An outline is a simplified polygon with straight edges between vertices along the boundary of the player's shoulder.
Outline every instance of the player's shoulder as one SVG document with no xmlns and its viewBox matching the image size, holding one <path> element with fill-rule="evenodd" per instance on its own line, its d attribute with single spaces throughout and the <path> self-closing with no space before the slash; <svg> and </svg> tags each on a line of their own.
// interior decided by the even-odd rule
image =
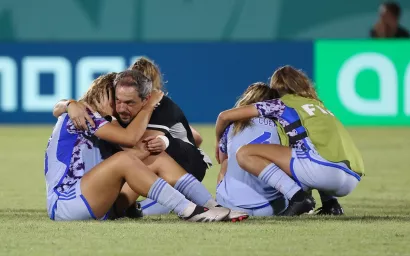
<svg viewBox="0 0 410 256">
<path fill-rule="evenodd" d="M 159 114 L 160 112 L 162 116 L 177 116 L 181 115 L 182 111 L 178 105 L 170 98 L 168 96 L 164 96 L 159 105 L 153 112 Z"/>
<path fill-rule="evenodd" d="M 171 98 L 169 96 L 165 95 L 164 95 L 160 102 L 160 105 L 175 105 L 175 104 Z"/>
<path fill-rule="evenodd" d="M 178 104 L 174 101 L 168 96 L 164 96 L 160 103 L 167 108 L 169 108 L 175 111 L 177 111 L 175 110 L 181 111 L 181 110 Z"/>
</svg>

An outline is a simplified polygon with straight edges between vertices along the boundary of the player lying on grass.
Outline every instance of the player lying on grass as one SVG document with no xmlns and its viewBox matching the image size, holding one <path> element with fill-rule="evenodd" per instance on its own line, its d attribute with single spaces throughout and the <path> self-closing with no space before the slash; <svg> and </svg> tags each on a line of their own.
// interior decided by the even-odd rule
<svg viewBox="0 0 410 256">
<path fill-rule="evenodd" d="M 138 148 L 138 157 L 156 174 L 173 186 L 190 200 L 197 204 L 208 208 L 219 207 L 217 203 L 212 197 L 208 190 L 193 176 L 189 174 L 180 166 L 165 152 L 161 152 L 155 151 L 155 154 L 151 154 L 142 147 L 141 143 L 135 144 Z M 138 116 L 147 96 L 151 91 L 151 84 L 143 84 L 138 87 L 133 86 L 135 73 L 141 73 L 134 70 L 128 70 L 118 74 L 114 83 L 116 103 L 117 110 L 130 113 L 130 121 Z M 139 216 L 135 209 L 135 202 L 139 195 L 125 183 L 114 207 L 115 213 L 113 217 L 123 217 L 125 213 L 124 210 L 134 204 L 134 208 L 127 210 L 126 216 L 131 217 L 137 217 Z M 99 148 L 106 157 L 116 152 L 121 151 L 116 145 L 99 142 Z M 74 102 L 68 105 L 68 113 L 72 120 L 77 120 L 80 116 L 69 114 L 73 111 L 80 112 L 84 104 Z M 111 100 L 105 96 L 101 98 L 97 98 L 95 105 L 101 110 L 107 108 L 111 111 Z M 249 216 L 243 212 L 231 211 L 227 219 L 234 221 L 246 219 Z M 61 104 L 57 104 L 54 112 L 57 116 L 65 110 L 61 110 Z M 170 209 L 167 209 L 166 213 L 170 213 Z M 79 118 L 89 118 L 88 116 L 84 117 Z M 123 122 L 122 125 L 126 126 Z"/>
<path fill-rule="evenodd" d="M 230 125 L 226 128 L 219 143 L 219 156 L 216 156 L 221 165 L 221 171 L 218 180 L 216 195 L 217 202 L 223 206 L 233 209 L 244 211 L 253 216 L 265 216 L 280 215 L 286 208 L 288 202 L 280 192 L 250 173 L 247 172 L 240 167 L 236 159 L 236 152 L 241 146 L 249 144 L 280 144 L 280 140 L 276 128 L 275 122 L 270 119 L 263 117 L 257 117 L 247 120 L 237 121 Z M 262 101 L 278 98 L 277 94 L 264 83 L 254 83 L 244 92 L 235 105 L 236 108 Z"/>
<path fill-rule="evenodd" d="M 145 88 L 144 92 L 140 89 L 142 102 L 138 102 L 142 108 L 127 128 L 109 122 L 98 113 L 103 111 L 94 105 L 94 99 L 101 98 L 101 94 L 113 94 L 113 86 L 112 81 L 114 74 L 106 75 L 97 79 L 81 100 L 97 110 L 97 112 L 87 110 L 95 126 L 88 125 L 87 131 L 77 129 L 67 114 L 60 115 L 48 143 L 45 158 L 45 172 L 47 192 L 47 209 L 51 220 L 75 220 L 104 219 L 116 200 L 125 182 L 137 194 L 143 195 L 157 201 L 173 210 L 182 218 L 189 221 L 223 221 L 229 213 L 229 209 L 219 207 L 210 209 L 196 205 L 185 198 L 182 194 L 156 175 L 131 151 L 119 152 L 104 160 L 101 157 L 100 149 L 97 147 L 99 139 L 126 146 L 132 147 L 141 139 L 153 110 L 155 106 L 163 96 L 163 92 L 154 92 L 148 100 L 151 90 L 151 81 L 139 72 L 133 71 L 130 75 L 132 79 L 122 80 L 121 84 L 136 88 Z M 107 115 L 112 115 L 113 110 L 111 106 L 108 112 L 100 114 Z M 120 74 L 117 79 L 123 78 Z"/>
<path fill-rule="evenodd" d="M 345 196 L 352 192 L 359 182 L 364 172 L 364 164 L 360 153 L 346 129 L 334 115 L 328 110 L 318 98 L 311 82 L 305 74 L 289 66 L 285 66 L 275 71 L 271 78 L 270 87 L 278 91 L 280 98 L 261 102 L 251 105 L 224 111 L 219 115 L 216 126 L 217 142 L 221 138 L 226 127 L 232 122 L 261 116 L 276 119 L 280 124 L 286 133 L 291 148 L 286 146 L 269 144 L 263 145 L 245 145 L 239 149 L 236 156 L 240 167 L 248 171 L 284 194 L 290 201 L 289 206 L 283 214 L 289 216 L 298 215 L 310 211 L 314 201 L 302 190 L 317 189 L 324 192 L 328 195 L 340 197 Z"/>
</svg>

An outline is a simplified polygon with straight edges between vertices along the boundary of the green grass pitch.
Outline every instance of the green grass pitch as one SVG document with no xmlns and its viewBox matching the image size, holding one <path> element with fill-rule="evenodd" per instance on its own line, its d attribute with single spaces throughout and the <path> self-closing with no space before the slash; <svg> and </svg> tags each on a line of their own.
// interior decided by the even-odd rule
<svg viewBox="0 0 410 256">
<path fill-rule="evenodd" d="M 355 128 L 350 130 L 362 152 L 365 162 L 367 174 L 352 195 L 340 199 L 346 213 L 344 217 L 327 217 L 305 216 L 293 218 L 252 218 L 240 223 L 212 223 L 208 224 L 188 223 L 179 220 L 175 215 L 151 217 L 138 220 L 100 221 L 60 223 L 49 220 L 46 213 L 45 187 L 43 172 L 44 150 L 52 128 L 48 126 L 27 126 L 23 127 L 1 126 L 0 134 L 0 255 L 196 255 L 347 255 L 410 255 L 410 128 Z M 214 141 L 214 129 L 210 126 L 196 126 L 205 139 L 202 148 L 213 157 Z M 214 194 L 216 177 L 219 166 L 215 165 L 208 173 L 204 181 L 208 189 Z"/>
</svg>

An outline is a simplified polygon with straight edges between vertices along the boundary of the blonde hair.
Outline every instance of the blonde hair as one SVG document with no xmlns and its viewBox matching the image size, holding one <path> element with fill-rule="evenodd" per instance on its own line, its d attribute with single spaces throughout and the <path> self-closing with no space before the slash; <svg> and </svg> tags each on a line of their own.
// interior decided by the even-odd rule
<svg viewBox="0 0 410 256">
<path fill-rule="evenodd" d="M 302 97 L 314 99 L 320 101 L 315 90 L 312 82 L 304 72 L 296 69 L 290 66 L 283 66 L 275 71 L 272 76 L 270 82 L 270 87 L 278 92 L 280 97 L 281 97 L 287 94 L 292 94 L 297 95 Z"/>
<path fill-rule="evenodd" d="M 271 99 L 278 98 L 277 92 L 273 90 L 266 84 L 262 82 L 258 82 L 251 84 L 241 96 L 235 104 L 235 108 L 236 108 Z M 244 129 L 252 124 L 250 119 L 244 120 L 234 122 L 234 128 L 233 133 L 234 135 L 244 130 Z"/>
<path fill-rule="evenodd" d="M 132 66 L 128 69 L 135 70 L 136 70 L 142 73 L 148 78 L 152 81 L 152 89 L 155 90 L 163 90 L 163 79 L 158 65 L 156 65 L 153 61 L 146 57 L 140 57 L 140 58 L 136 60 Z"/>
<path fill-rule="evenodd" d="M 111 90 L 111 95 L 114 96 L 114 80 L 117 74 L 113 72 L 108 74 L 102 75 L 95 79 L 85 94 L 81 97 L 79 101 L 84 102 L 91 106 L 95 111 L 100 112 L 100 111 L 94 103 L 95 100 L 100 98 L 104 94 L 108 94 Z M 115 102 L 111 102 L 112 105 Z"/>
</svg>

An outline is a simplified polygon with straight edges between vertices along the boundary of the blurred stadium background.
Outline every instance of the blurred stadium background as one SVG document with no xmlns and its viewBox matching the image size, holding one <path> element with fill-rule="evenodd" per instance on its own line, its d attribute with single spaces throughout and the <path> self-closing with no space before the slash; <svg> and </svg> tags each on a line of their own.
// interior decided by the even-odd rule
<svg viewBox="0 0 410 256">
<path fill-rule="evenodd" d="M 283 254 L 340 255 L 410 255 L 410 203 L 408 161 L 410 146 L 410 42 L 406 39 L 370 39 L 370 31 L 378 19 L 378 9 L 382 1 L 370 0 L 353 1 L 297 0 L 90 0 L 1 0 L 0 8 L 0 255 L 73 255 L 105 254 L 118 255 L 259 255 Z M 169 94 L 181 107 L 189 119 L 204 137 L 203 149 L 212 157 L 214 145 L 213 125 L 219 112 L 232 106 L 242 91 L 253 81 L 266 81 L 277 67 L 288 64 L 304 70 L 315 81 L 321 99 L 349 128 L 364 156 L 367 174 L 354 193 L 341 200 L 347 215 L 341 218 L 319 218 L 311 215 L 293 219 L 253 219 L 237 224 L 193 225 L 177 221 L 175 216 L 153 217 L 138 221 L 123 220 L 105 223 L 53 223 L 47 217 L 45 209 L 45 191 L 43 173 L 44 150 L 54 122 L 51 111 L 55 103 L 61 98 L 78 98 L 87 88 L 92 80 L 101 73 L 124 70 L 137 56 L 149 56 L 161 67 Z M 402 7 L 401 25 L 410 28 L 410 0 L 397 1 Z M 214 193 L 216 176 L 220 166 L 215 165 L 208 173 L 205 182 L 208 189 Z"/>
</svg>

